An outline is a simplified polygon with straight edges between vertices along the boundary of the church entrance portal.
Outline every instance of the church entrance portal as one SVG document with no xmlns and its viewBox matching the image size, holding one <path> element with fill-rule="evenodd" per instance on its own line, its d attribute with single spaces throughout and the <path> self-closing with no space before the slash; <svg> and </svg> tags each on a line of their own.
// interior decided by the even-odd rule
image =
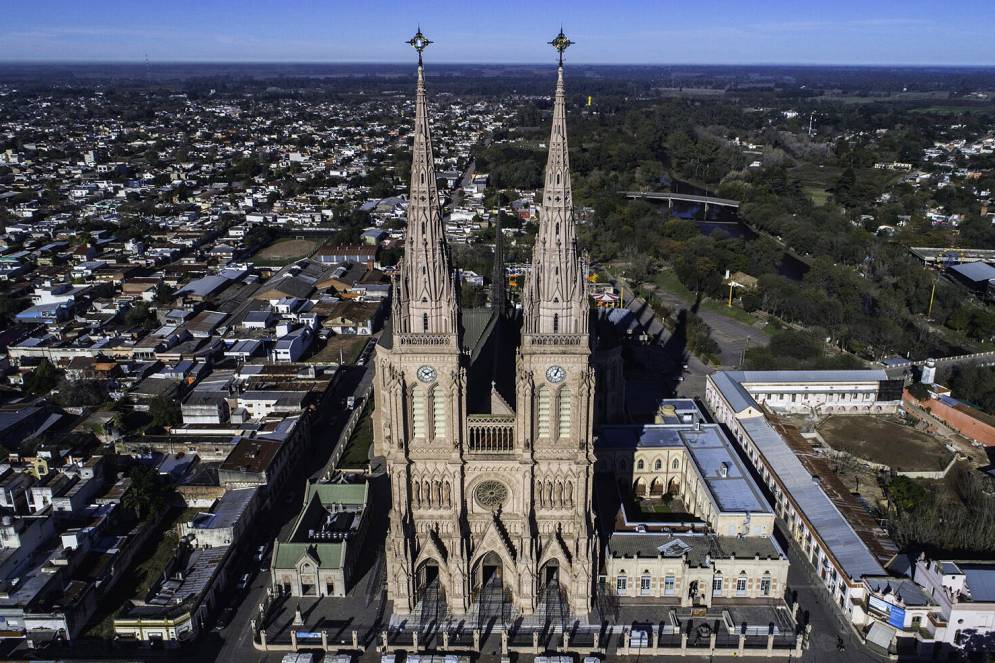
<svg viewBox="0 0 995 663">
<path fill-rule="evenodd" d="M 511 599 L 510 594 L 505 585 L 503 564 L 499 555 L 492 551 L 484 555 L 479 561 L 474 575 L 475 585 L 473 596 L 477 604 L 478 628 L 483 628 L 493 621 L 506 623 L 510 620 Z"/>
<path fill-rule="evenodd" d="M 440 580 L 438 564 L 433 560 L 427 560 L 419 566 L 417 573 L 416 604 L 420 604 L 420 619 L 423 624 L 427 624 L 433 621 L 438 621 L 446 615 L 446 605 L 445 590 Z"/>
<path fill-rule="evenodd" d="M 559 580 L 559 568 L 557 560 L 550 560 L 544 567 L 543 581 L 544 585 L 548 585 L 554 583 L 558 584 Z"/>
<path fill-rule="evenodd" d="M 495 552 L 489 552 L 481 559 L 477 576 L 477 584 L 476 591 L 479 592 L 488 587 L 503 587 L 503 567 L 501 559 Z"/>
</svg>

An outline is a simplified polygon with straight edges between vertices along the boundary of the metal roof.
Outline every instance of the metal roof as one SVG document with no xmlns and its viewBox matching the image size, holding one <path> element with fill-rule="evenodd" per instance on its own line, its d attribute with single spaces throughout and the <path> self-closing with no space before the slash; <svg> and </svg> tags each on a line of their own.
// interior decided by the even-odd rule
<svg viewBox="0 0 995 663">
<path fill-rule="evenodd" d="M 855 580 L 868 575 L 884 575 L 884 570 L 875 557 L 784 440 L 762 417 L 740 420 L 741 424 L 780 481 L 830 550 L 831 554 L 850 577 Z"/>
<path fill-rule="evenodd" d="M 732 371 L 724 372 L 732 381 L 749 384 L 754 383 L 791 383 L 814 384 L 837 382 L 875 382 L 889 379 L 886 372 L 880 369 L 860 369 L 858 370 L 843 370 L 767 371 Z M 717 373 L 713 376 L 722 375 Z"/>
<path fill-rule="evenodd" d="M 950 268 L 953 271 L 964 278 L 976 282 L 981 282 L 995 279 L 995 267 L 984 262 L 978 261 L 956 265 Z"/>
<path fill-rule="evenodd" d="M 714 424 L 697 425 L 684 424 L 680 425 L 648 425 L 606 426 L 599 431 L 597 447 L 617 449 L 685 448 L 689 454 L 717 505 L 724 512 L 770 513 L 771 509 L 719 426 Z"/>
<path fill-rule="evenodd" d="M 995 601 L 995 565 L 988 563 L 957 562 L 957 566 L 962 570 L 966 577 L 966 583 L 971 595 L 971 599 L 976 602 L 988 602 Z"/>
<path fill-rule="evenodd" d="M 727 372 L 716 372 L 711 375 L 710 378 L 728 402 L 734 413 L 739 413 L 752 407 L 757 407 L 755 400 L 738 381 L 731 376 L 734 374 Z"/>
</svg>

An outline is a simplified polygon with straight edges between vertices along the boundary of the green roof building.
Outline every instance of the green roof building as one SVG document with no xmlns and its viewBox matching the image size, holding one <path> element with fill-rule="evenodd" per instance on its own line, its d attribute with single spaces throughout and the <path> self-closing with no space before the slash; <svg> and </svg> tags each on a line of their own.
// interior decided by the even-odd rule
<svg viewBox="0 0 995 663">
<path fill-rule="evenodd" d="M 308 482 L 302 508 L 292 531 L 285 541 L 278 540 L 275 545 L 271 563 L 273 589 L 297 597 L 345 596 L 351 583 L 351 576 L 367 527 L 366 509 L 368 497 L 368 483 L 354 484 L 324 483 Z"/>
</svg>

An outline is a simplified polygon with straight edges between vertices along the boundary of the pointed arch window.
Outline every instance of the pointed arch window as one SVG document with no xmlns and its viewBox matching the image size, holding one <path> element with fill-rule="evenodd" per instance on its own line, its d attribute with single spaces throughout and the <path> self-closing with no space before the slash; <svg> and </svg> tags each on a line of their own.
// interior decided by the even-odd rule
<svg viewBox="0 0 995 663">
<path fill-rule="evenodd" d="M 416 386 L 412 392 L 412 430 L 414 438 L 426 438 L 427 430 L 427 396 L 424 389 L 420 386 Z"/>
<path fill-rule="evenodd" d="M 551 424 L 552 396 L 549 389 L 545 385 L 540 388 L 538 395 L 537 410 L 537 418 L 538 436 L 547 438 L 551 436 Z"/>
<path fill-rule="evenodd" d="M 560 392 L 559 397 L 559 403 L 558 432 L 559 436 L 565 436 L 570 435 L 572 419 L 572 400 L 570 391 L 564 387 Z"/>
<path fill-rule="evenodd" d="M 441 385 L 437 384 L 432 390 L 433 434 L 434 437 L 444 437 L 446 434 L 446 402 Z"/>
</svg>

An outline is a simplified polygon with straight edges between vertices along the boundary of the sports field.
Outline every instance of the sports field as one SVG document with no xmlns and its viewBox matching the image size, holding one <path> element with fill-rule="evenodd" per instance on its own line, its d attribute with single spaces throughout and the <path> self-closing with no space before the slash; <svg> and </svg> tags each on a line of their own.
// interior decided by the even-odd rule
<svg viewBox="0 0 995 663">
<path fill-rule="evenodd" d="M 280 238 L 259 250 L 249 260 L 259 265 L 285 265 L 309 256 L 317 247 L 320 240 L 308 239 Z"/>
</svg>

